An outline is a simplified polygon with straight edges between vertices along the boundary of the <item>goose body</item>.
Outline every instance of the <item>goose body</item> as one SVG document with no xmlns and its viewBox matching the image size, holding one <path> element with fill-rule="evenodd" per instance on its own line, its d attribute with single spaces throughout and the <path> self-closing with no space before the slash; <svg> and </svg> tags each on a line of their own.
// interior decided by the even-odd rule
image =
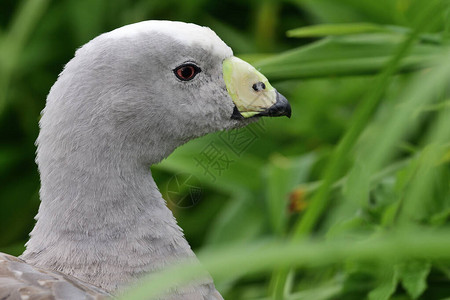
<svg viewBox="0 0 450 300">
<path fill-rule="evenodd" d="M 0 299 L 33 299 L 37 295 L 48 295 L 49 299 L 81 299 L 77 293 L 84 293 L 86 299 L 102 299 L 135 281 L 143 275 L 158 271 L 168 264 L 183 258 L 196 258 L 194 254 L 161 195 L 152 177 L 149 167 L 167 157 L 174 149 L 192 139 L 212 132 L 242 127 L 262 116 L 290 115 L 290 105 L 268 82 L 266 78 L 248 64 L 234 57 L 231 49 L 209 28 L 186 23 L 165 21 L 146 21 L 123 27 L 101 35 L 77 50 L 74 58 L 67 64 L 50 91 L 40 122 L 40 132 L 37 142 L 37 159 L 41 180 L 40 198 L 41 204 L 25 251 L 18 259 L 5 254 L 0 254 Z M 190 286 L 173 290 L 163 299 L 222 299 L 207 275 L 204 280 Z"/>
</svg>

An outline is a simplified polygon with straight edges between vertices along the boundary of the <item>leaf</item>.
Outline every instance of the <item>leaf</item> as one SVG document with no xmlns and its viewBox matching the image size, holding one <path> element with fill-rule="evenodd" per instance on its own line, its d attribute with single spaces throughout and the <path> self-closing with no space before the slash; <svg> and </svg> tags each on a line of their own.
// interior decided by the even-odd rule
<svg viewBox="0 0 450 300">
<path fill-rule="evenodd" d="M 357 234 L 369 231 L 374 227 L 368 221 L 359 214 L 350 218 L 344 220 L 334 225 L 329 231 L 326 236 L 329 238 L 345 237 L 352 238 L 362 238 Z"/>
<path fill-rule="evenodd" d="M 295 294 L 291 294 L 288 299 L 291 300 L 298 300 L 311 299 L 318 300 L 335 299 L 342 291 L 344 287 L 340 284 L 336 284 L 331 282 L 327 283 L 314 288 L 308 289 Z"/>
<path fill-rule="evenodd" d="M 273 156 L 265 172 L 266 178 L 266 194 L 269 213 L 273 231 L 279 235 L 283 234 L 285 230 L 287 218 L 286 214 L 288 201 L 287 201 L 289 193 L 300 183 L 306 180 L 313 165 L 317 158 L 316 153 L 311 153 L 293 159 L 289 159 L 280 155 Z"/>
<path fill-rule="evenodd" d="M 386 268 L 381 276 L 381 280 L 378 286 L 369 293 L 368 298 L 370 300 L 388 300 L 393 293 L 394 293 L 397 286 L 398 280 L 398 274 L 397 270 L 391 267 L 386 266 Z"/>
<path fill-rule="evenodd" d="M 401 202 L 399 201 L 395 203 L 391 203 L 388 207 L 386 207 L 382 213 L 381 220 L 380 222 L 383 227 L 387 227 L 392 226 L 393 223 L 395 222 L 400 205 Z"/>
<path fill-rule="evenodd" d="M 287 36 L 296 38 L 313 37 L 317 37 L 336 36 L 356 34 L 371 33 L 395 33 L 400 35 L 411 34 L 411 28 L 391 25 L 381 25 L 373 23 L 338 23 L 336 24 L 323 24 L 308 26 L 290 30 L 287 32 Z M 420 41 L 429 43 L 438 44 L 442 43 L 442 37 L 438 34 L 422 34 L 419 38 Z"/>
<path fill-rule="evenodd" d="M 413 260 L 398 265 L 398 271 L 400 280 L 402 285 L 408 293 L 413 299 L 417 299 L 427 288 L 427 284 L 426 280 L 431 270 L 431 263 L 424 261 L 417 260 Z"/>
<path fill-rule="evenodd" d="M 322 37 L 332 35 L 343 35 L 363 33 L 382 32 L 388 30 L 381 26 L 376 24 L 370 23 L 351 23 L 345 24 L 323 24 L 303 27 L 295 29 L 290 30 L 286 33 L 288 37 Z"/>
<path fill-rule="evenodd" d="M 350 172 L 346 181 L 344 185 L 343 192 L 346 199 L 350 202 L 359 206 L 357 207 L 366 207 L 369 203 L 369 198 L 370 184 L 371 174 L 367 172 L 364 163 L 361 161 L 356 161 L 354 166 Z"/>
<path fill-rule="evenodd" d="M 255 201 L 260 199 L 252 199 L 250 194 L 238 192 L 225 204 L 215 221 L 210 224 L 210 228 L 206 238 L 205 244 L 214 246 L 234 243 L 247 242 L 253 239 L 259 235 L 263 228 L 264 216 L 262 210 L 255 207 Z"/>
<path fill-rule="evenodd" d="M 280 54 L 256 63 L 256 67 L 271 80 L 279 80 L 308 78 L 332 76 L 342 76 L 372 74 L 379 72 L 386 64 L 393 54 L 395 50 L 403 40 L 403 36 L 396 34 L 376 33 L 378 34 L 364 34 L 348 36 L 330 37 Z M 434 57 L 439 51 L 440 47 L 432 45 L 416 44 L 411 49 L 407 55 L 401 60 L 399 71 L 408 71 L 415 70 L 428 66 L 430 58 Z"/>
</svg>

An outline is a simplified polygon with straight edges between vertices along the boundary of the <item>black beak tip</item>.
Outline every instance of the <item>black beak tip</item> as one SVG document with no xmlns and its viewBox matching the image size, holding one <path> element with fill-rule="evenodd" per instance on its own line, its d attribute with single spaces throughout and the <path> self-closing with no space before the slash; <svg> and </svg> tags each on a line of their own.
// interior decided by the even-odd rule
<svg viewBox="0 0 450 300">
<path fill-rule="evenodd" d="M 286 107 L 286 111 L 285 116 L 287 116 L 288 118 L 292 118 L 291 117 L 292 112 L 291 107 L 289 102 Z"/>
<path fill-rule="evenodd" d="M 291 106 L 287 99 L 281 94 L 278 91 L 275 106 L 279 116 L 283 116 L 283 115 L 289 118 L 291 118 L 292 111 Z"/>
<path fill-rule="evenodd" d="M 257 115 L 262 116 L 275 117 L 282 116 L 286 116 L 290 119 L 292 112 L 291 106 L 287 99 L 281 94 L 278 92 L 276 92 L 276 103 L 269 108 L 265 111 Z"/>
</svg>

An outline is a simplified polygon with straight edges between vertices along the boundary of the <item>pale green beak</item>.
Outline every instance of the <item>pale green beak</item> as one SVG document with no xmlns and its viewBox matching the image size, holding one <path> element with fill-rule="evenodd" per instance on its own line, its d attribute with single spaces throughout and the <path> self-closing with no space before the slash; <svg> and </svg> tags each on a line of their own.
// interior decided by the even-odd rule
<svg viewBox="0 0 450 300">
<path fill-rule="evenodd" d="M 235 105 L 235 109 L 231 118 L 238 119 L 248 118 L 256 116 L 291 116 L 291 107 L 286 98 L 279 93 L 271 86 L 266 77 L 245 61 L 233 56 L 223 61 L 223 74 L 226 87 Z"/>
</svg>

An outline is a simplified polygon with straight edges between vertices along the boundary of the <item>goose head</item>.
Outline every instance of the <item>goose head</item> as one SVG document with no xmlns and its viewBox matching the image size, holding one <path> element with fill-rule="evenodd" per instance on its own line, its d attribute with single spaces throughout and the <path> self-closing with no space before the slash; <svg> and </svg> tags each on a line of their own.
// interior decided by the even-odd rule
<svg viewBox="0 0 450 300">
<path fill-rule="evenodd" d="M 158 21 L 146 21 L 125 26 L 99 36 L 78 50 L 74 58 L 68 63 L 50 92 L 41 122 L 41 133 L 37 143 L 44 148 L 46 143 L 55 148 L 54 140 L 64 141 L 64 146 L 88 156 L 92 151 L 91 146 L 95 144 L 98 152 L 104 155 L 112 154 L 111 148 L 120 147 L 123 158 L 149 164 L 157 162 L 164 158 L 180 145 L 194 138 L 216 131 L 241 127 L 253 122 L 261 116 L 290 116 L 291 108 L 286 99 L 274 89 L 263 75 L 249 64 L 234 56 L 232 50 L 209 28 L 180 22 Z M 52 153 L 51 149 L 39 149 L 43 152 Z M 82 150 L 89 147 L 89 151 Z"/>
</svg>

